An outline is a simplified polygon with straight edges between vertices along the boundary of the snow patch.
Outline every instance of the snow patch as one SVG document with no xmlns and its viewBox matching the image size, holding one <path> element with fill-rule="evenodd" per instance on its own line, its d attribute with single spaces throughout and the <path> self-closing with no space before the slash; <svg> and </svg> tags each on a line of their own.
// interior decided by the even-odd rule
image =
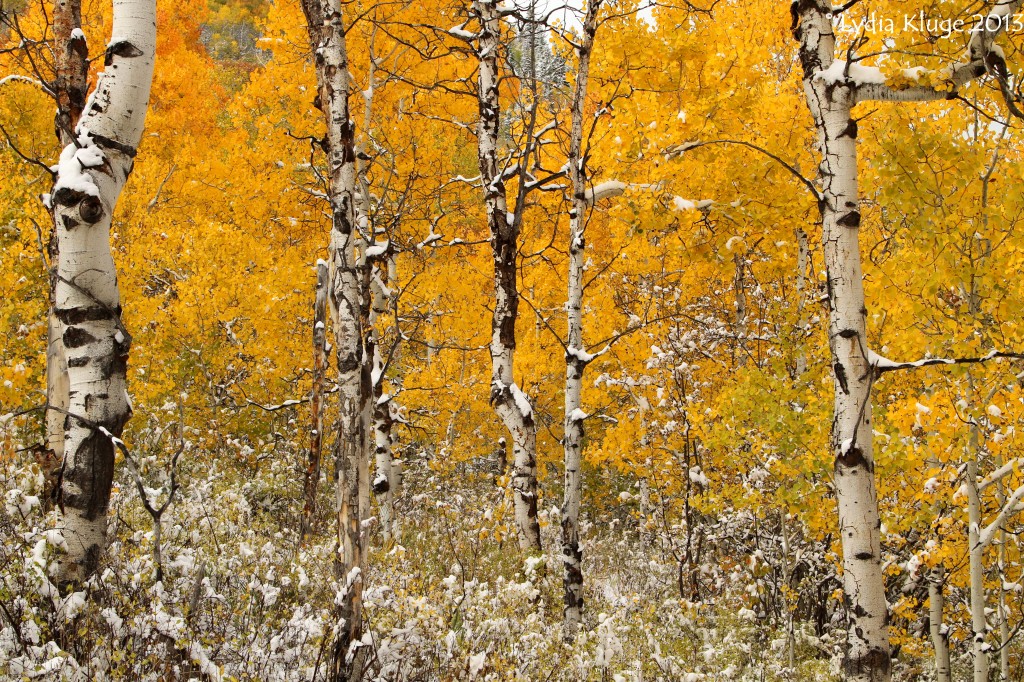
<svg viewBox="0 0 1024 682">
<path fill-rule="evenodd" d="M 849 64 L 844 60 L 835 59 L 828 69 L 820 70 L 814 75 L 815 79 L 831 85 L 842 83 L 850 83 L 854 85 L 875 84 L 885 84 L 885 77 L 877 67 L 864 66 L 856 63 Z"/>
</svg>

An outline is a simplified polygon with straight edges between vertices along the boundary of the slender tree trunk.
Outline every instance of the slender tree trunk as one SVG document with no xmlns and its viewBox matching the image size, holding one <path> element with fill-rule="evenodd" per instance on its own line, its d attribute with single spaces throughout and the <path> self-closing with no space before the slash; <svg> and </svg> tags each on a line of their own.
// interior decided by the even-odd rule
<svg viewBox="0 0 1024 682">
<path fill-rule="evenodd" d="M 53 18 L 55 77 L 52 87 L 56 101 L 55 132 L 62 148 L 75 142 L 75 130 L 85 105 L 88 83 L 87 43 L 81 29 L 81 0 L 57 0 L 53 6 Z M 56 265 L 60 259 L 56 223 L 50 235 L 48 250 L 51 266 L 49 295 L 47 361 L 47 403 L 52 409 L 46 412 L 46 445 L 53 453 L 53 459 L 58 464 L 63 463 L 66 413 L 69 407 L 69 382 L 67 362 L 59 322 L 54 313 L 56 285 Z"/>
<path fill-rule="evenodd" d="M 63 149 L 51 197 L 57 249 L 54 301 L 57 335 L 61 339 L 68 366 L 68 413 L 65 424 L 63 475 L 59 494 L 68 551 L 59 561 L 59 581 L 64 584 L 78 584 L 94 572 L 106 544 L 107 512 L 113 476 L 114 448 L 111 436 L 119 437 L 132 412 L 126 388 L 126 366 L 131 338 L 121 323 L 120 300 L 110 242 L 111 215 L 129 174 L 142 135 L 154 65 L 156 33 L 155 0 L 118 0 L 114 1 L 113 40 L 106 51 L 106 66 L 76 128 L 76 139 Z"/>
<path fill-rule="evenodd" d="M 843 555 L 843 576 L 849 635 L 843 665 L 845 679 L 869 682 L 889 681 L 891 673 L 888 615 L 880 553 L 880 521 L 874 476 L 871 395 L 873 372 L 867 357 L 866 314 L 859 244 L 860 220 L 856 147 L 856 123 L 850 113 L 855 100 L 852 88 L 844 83 L 829 83 L 818 75 L 834 61 L 835 42 L 831 22 L 831 6 L 819 0 L 809 0 L 794 5 L 794 27 L 800 50 L 806 99 L 818 132 L 818 144 L 822 159 L 820 169 L 821 195 L 819 199 L 823 225 L 823 248 L 827 276 L 829 311 L 829 342 L 833 366 L 835 404 L 831 438 Z"/>
<path fill-rule="evenodd" d="M 326 332 L 326 317 L 328 286 L 328 264 L 322 260 L 317 262 L 317 279 L 314 306 L 313 349 L 313 370 L 311 396 L 311 439 L 304 482 L 304 504 L 299 543 L 302 544 L 311 531 L 316 512 L 316 498 L 319 485 L 322 458 L 323 426 L 322 404 L 327 363 Z"/>
<path fill-rule="evenodd" d="M 584 282 L 585 232 L 588 216 L 586 160 L 582 145 L 584 133 L 583 122 L 588 86 L 590 63 L 597 27 L 597 17 L 602 0 L 589 0 L 583 26 L 583 34 L 578 50 L 579 59 L 571 110 L 572 122 L 568 160 L 569 175 L 572 189 L 572 207 L 570 214 L 568 285 L 567 301 L 568 335 L 565 359 L 566 367 L 564 428 L 564 498 L 561 513 L 564 600 L 563 615 L 563 637 L 568 641 L 574 640 L 582 617 L 584 603 L 583 596 L 582 551 L 580 543 L 579 517 L 582 494 L 582 453 L 584 433 L 583 422 L 586 416 L 581 407 L 582 378 L 587 365 L 594 357 L 586 353 L 583 340 L 582 307 Z"/>
<path fill-rule="evenodd" d="M 351 87 L 341 0 L 302 0 L 302 7 L 306 17 L 317 76 L 319 105 L 325 115 L 329 181 L 329 196 L 332 216 L 328 300 L 335 327 L 335 350 L 339 376 L 339 432 L 335 447 L 335 507 L 338 535 L 334 566 L 338 593 L 335 599 L 337 620 L 329 663 L 328 679 L 337 682 L 361 679 L 365 655 L 362 645 L 362 595 L 364 558 L 360 511 L 364 489 L 369 489 L 366 477 L 368 446 L 367 412 L 372 389 L 364 358 L 363 318 L 359 259 L 356 250 L 358 235 L 355 210 L 357 176 L 354 147 L 354 125 L 350 117 L 349 98 Z"/>
<path fill-rule="evenodd" d="M 501 16 L 497 0 L 474 0 L 471 11 L 481 24 L 477 38 L 479 120 L 477 129 L 478 143 L 478 161 L 484 188 L 486 212 L 491 235 L 495 296 L 490 347 L 492 366 L 490 401 L 510 435 L 513 448 L 512 486 L 514 494 L 514 514 L 521 549 L 541 550 L 540 530 L 537 518 L 538 490 L 536 475 L 536 427 L 529 398 L 516 384 L 514 375 L 515 327 L 518 315 L 517 257 L 521 215 L 510 216 L 507 209 L 506 189 L 498 161 L 500 118 L 498 54 L 501 42 Z"/>
<path fill-rule="evenodd" d="M 928 580 L 929 598 L 929 612 L 930 632 L 935 654 L 936 682 L 951 682 L 951 673 L 948 634 L 944 621 L 944 605 L 943 588 L 945 580 L 944 570 L 940 565 L 931 570 Z"/>
<path fill-rule="evenodd" d="M 385 364 L 379 348 L 380 338 L 376 328 L 379 316 L 387 310 L 387 295 L 385 283 L 375 276 L 368 285 L 371 300 L 369 316 L 368 355 L 372 362 L 371 375 L 373 386 L 373 427 L 375 451 L 375 475 L 372 485 L 372 490 L 377 499 L 382 533 L 385 540 L 391 539 L 394 515 L 393 494 L 391 485 L 393 478 L 391 448 L 391 432 L 393 421 L 391 414 L 391 396 L 383 394 L 383 385 Z"/>
<path fill-rule="evenodd" d="M 783 556 L 782 566 L 783 584 L 788 590 L 784 593 L 783 604 L 785 615 L 787 638 L 787 658 L 789 670 L 795 670 L 795 649 L 796 645 L 794 613 L 790 603 L 789 593 L 792 570 L 790 562 L 790 555 L 791 549 L 789 541 L 789 531 L 787 521 L 787 513 L 785 509 L 779 510 L 780 518 L 780 527 Z"/>
<path fill-rule="evenodd" d="M 986 605 L 984 557 L 985 545 L 981 540 L 982 506 L 978 483 L 980 448 L 980 437 L 978 424 L 975 419 L 971 419 L 969 430 L 966 476 L 966 485 L 968 505 L 968 535 L 970 590 L 970 607 L 972 626 L 973 660 L 973 682 L 988 682 L 988 659 L 986 641 L 988 627 L 985 612 Z M 975 393 L 972 373 L 968 370 L 969 403 L 974 407 Z"/>
<path fill-rule="evenodd" d="M 376 464 L 376 473 L 373 483 L 373 491 L 378 501 L 382 532 L 386 542 L 393 537 L 395 520 L 394 515 L 394 501 L 392 484 L 394 480 L 391 451 L 391 433 L 393 422 L 391 411 L 391 396 L 382 395 L 376 402 L 374 409 L 374 429 Z"/>
<path fill-rule="evenodd" d="M 796 291 L 797 289 L 797 311 L 798 319 L 796 359 L 795 364 L 795 372 L 797 379 L 806 372 L 807 362 L 804 341 L 807 331 L 807 317 L 806 313 L 807 297 L 806 293 L 808 278 L 807 274 L 809 255 L 809 242 L 807 232 L 798 226 L 795 230 L 798 246 Z"/>
<path fill-rule="evenodd" d="M 745 289 L 746 255 L 738 252 L 734 254 L 734 281 L 736 349 L 737 353 L 735 362 L 738 367 L 744 367 L 746 362 L 747 306 Z"/>
<path fill-rule="evenodd" d="M 997 572 L 999 584 L 998 593 L 998 606 L 1000 657 L 1000 681 L 1009 682 L 1010 678 L 1010 664 L 1009 659 L 1010 651 L 1009 642 L 1012 635 L 1008 620 L 1009 611 L 1006 602 L 1006 592 L 1003 586 L 1006 574 L 1006 560 L 1005 547 L 1007 538 L 1005 530 L 1001 529 L 999 533 L 998 547 Z M 1000 493 L 999 500 L 1001 507 L 1006 504 L 1005 494 Z"/>
</svg>

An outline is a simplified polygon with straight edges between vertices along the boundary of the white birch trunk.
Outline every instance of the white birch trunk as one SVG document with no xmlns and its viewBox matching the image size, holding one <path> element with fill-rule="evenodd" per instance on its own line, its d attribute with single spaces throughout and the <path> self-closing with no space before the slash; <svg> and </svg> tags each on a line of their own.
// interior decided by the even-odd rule
<svg viewBox="0 0 1024 682">
<path fill-rule="evenodd" d="M 830 84 L 816 75 L 833 63 L 835 46 L 830 5 L 819 0 L 807 0 L 794 5 L 794 28 L 800 47 L 805 95 L 818 132 L 818 144 L 822 159 L 820 169 L 823 245 L 829 298 L 829 342 L 833 366 L 835 403 L 831 437 L 843 554 L 843 577 L 848 626 L 848 636 L 843 665 L 844 678 L 851 681 L 886 682 L 891 678 L 890 646 L 888 634 L 888 607 L 885 596 L 880 547 L 880 521 L 874 475 L 870 389 L 874 373 L 867 360 L 866 314 L 859 244 L 860 219 L 856 147 L 856 124 L 850 112 L 854 102 L 854 89 L 843 83 Z"/>
<path fill-rule="evenodd" d="M 81 0 L 57 0 L 53 7 L 53 18 L 55 77 L 52 87 L 57 104 L 55 131 L 62 148 L 75 142 L 75 130 L 85 105 L 87 90 L 88 67 L 86 42 L 81 31 Z M 65 420 L 69 405 L 69 382 L 67 362 L 58 321 L 54 314 L 55 289 L 57 280 L 55 265 L 59 259 L 59 248 L 55 223 L 49 242 L 51 271 L 49 297 L 47 359 L 47 405 L 53 408 L 46 412 L 46 445 L 53 453 L 54 463 L 62 463 L 64 456 Z"/>
<path fill-rule="evenodd" d="M 335 507 L 338 535 L 334 567 L 338 593 L 335 600 L 337 621 L 328 669 L 328 679 L 337 682 L 361 679 L 365 654 L 360 644 L 362 633 L 362 596 L 364 557 L 361 529 L 361 502 L 369 483 L 366 474 L 369 448 L 367 422 L 368 403 L 372 392 L 370 377 L 365 364 L 359 264 L 356 251 L 357 231 L 355 209 L 357 178 L 354 147 L 354 125 L 349 112 L 350 78 L 341 0 L 301 0 L 307 22 L 317 76 L 319 105 L 325 115 L 328 157 L 329 191 L 332 219 L 328 300 L 334 324 L 335 351 L 339 375 L 339 432 L 335 448 Z"/>
<path fill-rule="evenodd" d="M 943 568 L 940 566 L 932 569 L 928 579 L 930 632 L 935 655 L 936 682 L 950 682 L 951 678 L 948 631 L 944 623 L 944 605 L 943 588 L 945 580 Z"/>
<path fill-rule="evenodd" d="M 514 373 L 515 329 L 518 311 L 517 257 L 520 217 L 508 215 L 505 185 L 498 162 L 499 122 L 500 116 L 498 55 L 501 38 L 501 16 L 497 0 L 474 0 L 471 11 L 480 24 L 477 38 L 479 119 L 477 129 L 479 166 L 483 183 L 487 219 L 490 230 L 494 267 L 495 296 L 490 347 L 492 366 L 490 401 L 510 435 L 513 449 L 513 465 L 511 483 L 514 495 L 514 513 L 521 549 L 541 550 L 540 530 L 537 518 L 538 490 L 536 475 L 536 427 L 529 399 L 515 383 Z"/>
<path fill-rule="evenodd" d="M 569 176 L 572 189 L 572 208 L 570 212 L 569 253 L 567 304 L 568 334 L 566 356 L 566 375 L 564 409 L 564 497 L 561 515 L 564 601 L 563 614 L 563 638 L 569 642 L 575 639 L 582 616 L 584 604 L 583 595 L 582 553 L 579 522 L 582 493 L 582 453 L 584 433 L 583 422 L 586 416 L 582 410 L 581 395 L 583 374 L 592 356 L 586 353 L 583 343 L 582 311 L 585 252 L 585 230 L 588 217 L 587 174 L 582 144 L 584 132 L 583 122 L 588 86 L 590 62 L 597 28 L 597 17 L 602 0 L 589 0 L 583 26 L 583 33 L 578 50 L 579 60 L 571 108 L 572 121 L 568 159 Z"/>
<path fill-rule="evenodd" d="M 383 536 L 385 541 L 391 540 L 394 535 L 395 527 L 394 500 L 392 456 L 392 431 L 391 400 L 389 396 L 381 396 L 385 400 L 378 399 L 374 409 L 374 437 L 375 441 L 376 469 L 372 490 L 377 498 Z"/>
<path fill-rule="evenodd" d="M 388 303 L 384 283 L 373 277 L 369 286 L 371 301 L 369 316 L 369 334 L 368 354 L 372 357 L 373 401 L 373 428 L 375 452 L 375 475 L 372 484 L 372 490 L 377 500 L 380 525 L 385 542 L 390 540 L 393 532 L 394 510 L 391 435 L 393 421 L 391 413 L 391 396 L 383 394 L 383 384 L 385 365 L 379 346 L 380 338 L 376 328 L 380 314 L 386 312 Z"/>
<path fill-rule="evenodd" d="M 970 608 L 972 627 L 973 673 L 974 682 L 988 682 L 988 659 L 986 647 L 987 623 L 985 614 L 986 598 L 984 582 L 984 553 L 986 545 L 981 539 L 982 507 L 980 492 L 978 483 L 980 447 L 979 438 L 979 427 L 972 417 L 969 432 L 966 475 L 966 488 L 967 494 L 970 595 Z M 972 373 L 968 370 L 968 385 L 970 393 L 970 403 L 974 398 L 974 386 Z"/>
<path fill-rule="evenodd" d="M 59 496 L 68 551 L 58 562 L 59 581 L 78 584 L 94 572 L 106 544 L 107 512 L 113 475 L 114 445 L 100 428 L 119 438 L 132 412 L 126 388 L 126 366 L 131 338 L 121 323 L 119 290 L 110 242 L 111 216 L 130 172 L 143 130 L 155 60 L 156 16 L 155 0 L 115 0 L 112 33 L 115 37 L 106 52 L 105 67 L 76 127 L 76 139 L 63 150 L 51 198 L 58 256 L 55 263 L 54 314 L 67 365 L 68 395 L 64 442 L 63 474 Z"/>
</svg>

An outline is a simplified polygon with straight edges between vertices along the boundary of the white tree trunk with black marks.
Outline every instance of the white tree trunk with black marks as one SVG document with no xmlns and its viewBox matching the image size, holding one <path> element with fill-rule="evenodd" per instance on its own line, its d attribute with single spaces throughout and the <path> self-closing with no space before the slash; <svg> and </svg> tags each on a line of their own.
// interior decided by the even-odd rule
<svg viewBox="0 0 1024 682">
<path fill-rule="evenodd" d="M 368 345 L 367 350 L 372 363 L 371 376 L 373 387 L 373 431 L 375 454 L 375 474 L 372 483 L 372 491 L 377 500 L 380 526 L 385 542 L 392 538 L 395 522 L 392 460 L 392 429 L 394 422 L 392 414 L 392 396 L 383 393 L 384 375 L 386 368 L 380 347 L 380 335 L 377 329 L 380 316 L 388 310 L 390 293 L 382 279 L 388 265 L 382 263 L 379 271 L 371 275 L 368 291 L 370 297 Z"/>
<path fill-rule="evenodd" d="M 842 668 L 846 680 L 881 682 L 891 679 L 890 646 L 888 634 L 888 607 L 885 596 L 880 547 L 880 521 L 874 475 L 871 397 L 873 370 L 867 358 L 866 315 L 859 245 L 860 208 L 857 177 L 856 124 L 851 115 L 855 89 L 843 83 L 829 82 L 820 75 L 833 64 L 835 43 L 831 21 L 831 6 L 818 0 L 802 0 L 794 4 L 794 28 L 800 47 L 805 94 L 818 134 L 821 191 L 820 200 L 829 310 L 828 334 L 833 366 L 835 403 L 831 437 L 843 554 L 843 578 L 849 634 Z"/>
<path fill-rule="evenodd" d="M 508 215 L 506 189 L 498 159 L 500 116 L 498 55 L 501 42 L 501 14 L 497 0 L 474 0 L 470 12 L 480 22 L 477 39 L 479 120 L 477 125 L 478 157 L 493 255 L 495 295 L 490 350 L 492 365 L 490 401 L 510 435 L 513 449 L 512 487 L 514 496 L 514 514 L 521 549 L 537 550 L 541 548 L 540 528 L 537 517 L 538 491 L 536 472 L 536 427 L 531 403 L 525 393 L 516 385 L 514 375 L 515 329 L 518 313 L 517 257 L 521 215 Z"/>
<path fill-rule="evenodd" d="M 972 625 L 973 675 L 974 682 L 988 682 L 988 660 L 986 639 L 988 627 L 985 612 L 986 605 L 984 557 L 985 546 L 981 540 L 982 506 L 978 483 L 979 463 L 979 427 L 972 417 L 968 442 L 966 482 L 968 521 L 969 572 L 970 580 L 970 608 Z M 968 372 L 968 381 L 973 397 L 973 380 Z"/>
<path fill-rule="evenodd" d="M 351 86 L 341 0 L 301 0 L 307 21 L 318 84 L 318 104 L 326 118 L 326 147 L 328 158 L 329 197 L 332 216 L 328 300 L 334 326 L 334 342 L 339 378 L 339 431 L 335 449 L 335 509 L 338 533 L 334 567 L 338 593 L 335 599 L 337 623 L 331 648 L 327 679 L 337 682 L 361 679 L 365 655 L 362 645 L 362 597 L 364 558 L 360 510 L 369 483 L 365 474 L 369 448 L 367 418 L 372 389 L 370 377 L 363 359 L 365 353 L 362 324 L 360 265 L 356 247 L 358 236 L 355 209 L 357 175 L 354 146 L 354 124 L 350 117 L 349 100 Z"/>
<path fill-rule="evenodd" d="M 126 386 L 126 367 L 131 338 L 121 323 L 120 299 L 110 240 L 111 216 L 132 168 L 144 126 L 155 59 L 156 13 L 155 0 L 114 0 L 113 39 L 106 52 L 105 67 L 75 129 L 75 139 L 62 150 L 51 198 L 58 256 L 55 263 L 54 310 L 56 333 L 62 343 L 67 366 L 67 414 L 64 419 L 63 468 L 59 497 L 68 552 L 59 559 L 59 581 L 77 585 L 95 571 L 106 544 L 107 514 L 114 468 L 114 444 L 102 429 L 119 438 L 132 412 Z"/>
<path fill-rule="evenodd" d="M 55 131 L 62 148 L 75 143 L 75 130 L 85 105 L 88 86 L 88 49 L 81 27 L 81 0 L 57 0 L 53 7 L 53 32 L 55 77 L 52 87 L 57 104 Z M 53 452 L 54 463 L 61 463 L 64 457 L 65 421 L 69 403 L 69 382 L 67 361 L 58 321 L 54 314 L 53 303 L 55 299 L 56 275 L 55 265 L 59 259 L 56 224 L 49 239 L 49 252 L 51 268 L 50 287 L 50 307 L 48 315 L 47 372 L 47 405 L 53 407 L 46 414 L 46 447 Z"/>
<path fill-rule="evenodd" d="M 879 72 L 851 72 L 850 64 L 832 70 L 835 61 L 834 8 L 821 0 L 794 0 L 791 5 L 794 33 L 799 42 L 805 94 L 819 136 L 822 228 L 829 306 L 829 343 L 833 362 L 835 409 L 831 442 L 835 458 L 835 476 L 844 558 L 844 586 L 849 625 L 843 676 L 849 680 L 879 681 L 891 679 L 888 619 L 880 557 L 879 518 L 874 473 L 870 391 L 875 372 L 868 359 L 865 308 L 859 246 L 860 219 L 856 151 L 857 125 L 851 114 L 855 103 L 872 100 L 905 102 L 947 99 L 956 96 L 956 89 L 987 73 L 1006 77 L 1002 52 L 994 43 L 1020 5 L 1020 0 L 998 3 L 972 33 L 963 60 L 949 67 L 944 87 L 891 87 Z M 971 540 L 972 556 L 976 544 Z"/>
<path fill-rule="evenodd" d="M 950 682 L 951 676 L 948 629 L 944 622 L 944 600 L 943 591 L 945 580 L 944 570 L 940 565 L 931 570 L 928 577 L 929 615 L 930 633 L 934 651 L 936 675 L 937 682 Z"/>
<path fill-rule="evenodd" d="M 566 369 L 563 451 L 564 455 L 564 495 L 561 517 L 564 601 L 563 612 L 563 636 L 568 642 L 575 639 L 581 619 L 584 605 L 583 594 L 582 552 L 579 521 L 582 493 L 582 456 L 585 414 L 581 402 L 582 380 L 586 367 L 593 358 L 584 348 L 582 318 L 585 252 L 585 233 L 588 216 L 588 180 L 583 143 L 584 129 L 583 125 L 591 58 L 597 27 L 597 17 L 602 0 L 589 0 L 578 51 L 579 59 L 571 108 L 572 123 L 567 167 L 572 189 L 572 205 L 570 216 L 567 300 L 568 335 L 565 359 Z"/>
</svg>

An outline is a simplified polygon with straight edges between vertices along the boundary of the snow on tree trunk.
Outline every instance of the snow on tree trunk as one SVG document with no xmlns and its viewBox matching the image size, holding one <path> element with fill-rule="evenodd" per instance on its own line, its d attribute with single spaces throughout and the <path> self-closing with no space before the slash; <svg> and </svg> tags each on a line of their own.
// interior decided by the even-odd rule
<svg viewBox="0 0 1024 682">
<path fill-rule="evenodd" d="M 501 17 L 497 0 L 475 0 L 471 10 L 481 24 L 477 38 L 479 119 L 477 128 L 478 144 L 478 160 L 484 190 L 486 211 L 492 246 L 495 296 L 490 347 L 492 362 L 490 401 L 510 435 L 513 449 L 512 487 L 514 495 L 514 513 L 521 549 L 541 550 L 540 528 L 537 517 L 538 493 L 536 474 L 536 426 L 530 401 L 514 380 L 515 327 L 518 313 L 517 265 L 519 228 L 519 217 L 508 215 L 506 189 L 498 159 L 500 116 L 498 56 L 501 38 Z"/>
<path fill-rule="evenodd" d="M 856 150 L 856 124 L 850 112 L 855 101 L 853 86 L 821 77 L 821 72 L 833 66 L 835 45 L 829 5 L 819 0 L 802 0 L 794 5 L 794 32 L 799 41 L 805 94 L 818 134 L 821 193 L 820 202 L 829 309 L 828 332 L 834 379 L 834 414 L 831 437 L 843 554 L 843 577 L 849 629 L 843 665 L 844 679 L 871 682 L 889 681 L 891 673 L 888 615 L 880 553 L 880 521 L 874 475 L 871 396 L 873 370 L 867 359 L 866 315 L 859 245 L 860 218 Z"/>
<path fill-rule="evenodd" d="M 55 262 L 54 315 L 67 362 L 68 396 L 64 443 L 63 475 L 58 497 L 64 524 L 62 532 L 69 549 L 59 560 L 59 580 L 64 584 L 79 583 L 94 572 L 106 543 L 107 515 L 114 465 L 114 446 L 110 435 L 119 437 L 132 412 L 126 388 L 126 367 L 131 338 L 121 323 L 120 299 L 110 241 L 111 216 L 133 165 L 144 124 L 154 66 L 156 34 L 156 9 L 154 0 L 114 0 L 112 41 L 106 50 L 105 67 L 75 129 L 75 138 L 62 151 L 50 200 L 53 211 L 58 258 Z"/>
<path fill-rule="evenodd" d="M 572 189 L 572 207 L 570 214 L 568 285 L 567 299 L 568 337 L 565 357 L 566 367 L 564 428 L 564 495 L 561 517 L 564 601 L 563 612 L 563 637 L 568 641 L 574 640 L 581 620 L 584 603 L 583 597 L 582 552 L 579 521 L 582 492 L 582 452 L 584 432 L 583 422 L 586 417 L 581 404 L 582 377 L 586 367 L 592 358 L 583 347 L 582 305 L 584 281 L 585 231 L 588 214 L 586 163 L 582 147 L 583 135 L 583 117 L 588 85 L 590 60 L 597 28 L 597 16 L 602 0 L 590 0 L 584 21 L 582 39 L 578 49 L 579 61 L 571 108 L 572 123 L 567 167 Z"/>
<path fill-rule="evenodd" d="M 304 502 L 303 515 L 300 530 L 300 545 L 311 531 L 316 512 L 316 499 L 320 476 L 322 459 L 323 426 L 322 403 L 327 363 L 326 328 L 326 317 L 328 286 L 328 266 L 325 261 L 317 261 L 317 279 L 314 306 L 313 349 L 313 367 L 311 397 L 311 437 L 304 482 Z"/>
<path fill-rule="evenodd" d="M 363 474 L 368 458 L 367 413 L 372 383 L 364 363 L 360 275 L 356 247 L 358 233 L 355 218 L 356 169 L 354 147 L 354 127 L 349 110 L 350 80 L 342 6 L 340 0 L 302 0 L 317 75 L 319 106 L 325 115 L 328 158 L 329 197 L 332 218 L 328 296 L 328 302 L 333 320 L 339 391 L 339 432 L 335 447 L 335 510 L 338 534 L 334 565 L 338 593 L 335 598 L 336 622 L 328 668 L 328 679 L 334 682 L 361 679 L 366 649 L 362 645 L 362 594 L 364 557 L 361 531 L 360 502 L 368 482 Z"/>
<path fill-rule="evenodd" d="M 62 148 L 75 142 L 74 132 L 85 105 L 88 86 L 87 41 L 81 29 L 81 0 L 58 0 L 53 6 L 53 18 L 55 77 L 52 87 L 56 100 L 55 131 Z M 49 297 L 47 359 L 47 404 L 56 409 L 48 410 L 46 416 L 47 447 L 52 451 L 54 463 L 63 462 L 66 412 L 69 406 L 69 382 L 67 361 L 59 326 L 53 307 L 57 279 L 55 265 L 59 259 L 59 249 L 56 237 L 56 223 L 50 235 L 48 250 L 51 268 Z"/>
</svg>

